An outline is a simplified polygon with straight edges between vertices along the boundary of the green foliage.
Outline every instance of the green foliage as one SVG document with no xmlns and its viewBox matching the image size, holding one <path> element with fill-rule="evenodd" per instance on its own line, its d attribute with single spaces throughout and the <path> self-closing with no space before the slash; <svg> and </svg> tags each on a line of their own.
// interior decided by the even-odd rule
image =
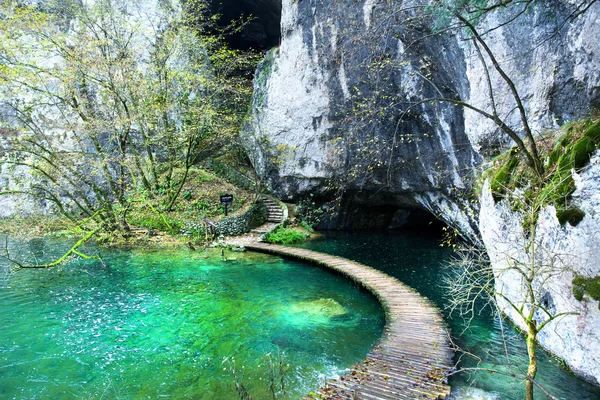
<svg viewBox="0 0 600 400">
<path fill-rule="evenodd" d="M 591 298 L 595 300 L 600 301 L 600 277 L 588 278 L 580 276 L 576 276 L 572 281 L 573 285 L 573 295 L 578 301 L 582 301 L 585 293 L 587 293 Z M 600 309 L 600 303 L 599 306 Z"/>
<path fill-rule="evenodd" d="M 170 2 L 158 2 L 156 12 L 163 23 L 160 30 L 150 29 L 154 21 L 136 20 L 131 11 L 140 4 L 123 0 L 99 0 L 82 4 L 75 0 L 48 0 L 41 6 L 10 1 L 0 3 L 0 32 L 11 32 L 0 36 L 0 87 L 6 107 L 17 116 L 10 121 L 0 121 L 0 128 L 7 139 L 0 148 L 0 165 L 29 170 L 33 178 L 23 184 L 21 192 L 52 202 L 60 212 L 71 219 L 93 215 L 96 221 L 113 230 L 126 227 L 132 201 L 139 200 L 135 192 L 142 186 L 150 198 L 163 197 L 163 204 L 155 204 L 155 208 L 170 212 L 181 193 L 190 202 L 195 192 L 184 189 L 192 167 L 212 156 L 223 154 L 236 139 L 252 92 L 252 83 L 245 71 L 254 69 L 258 59 L 257 55 L 227 48 L 224 33 L 210 14 L 207 0 L 181 1 L 183 12 Z M 226 28 L 230 31 L 240 28 L 237 23 Z M 58 137 L 57 132 L 65 132 L 65 137 Z M 68 137 L 66 147 L 60 142 Z"/>
<path fill-rule="evenodd" d="M 131 219 L 137 213 L 145 214 L 151 210 L 155 214 L 162 212 L 168 215 L 175 215 L 184 223 L 186 232 L 192 232 L 198 229 L 188 229 L 204 218 L 215 220 L 224 217 L 224 209 L 220 202 L 220 195 L 227 193 L 234 195 L 234 202 L 228 209 L 229 214 L 235 213 L 248 206 L 252 193 L 235 186 L 204 169 L 196 168 L 191 168 L 187 178 L 182 187 L 182 195 L 173 203 L 172 212 L 163 212 L 159 204 L 164 204 L 169 195 L 167 191 L 155 194 L 150 200 L 147 193 L 143 191 L 131 199 L 132 211 L 129 221 L 134 225 L 138 225 L 139 219 Z M 175 174 L 181 171 L 175 169 Z"/>
<path fill-rule="evenodd" d="M 301 221 L 299 224 L 299 226 L 303 228 L 309 232 L 310 233 L 314 233 L 314 228 L 305 221 Z"/>
<path fill-rule="evenodd" d="M 176 235 L 180 233 L 180 231 L 183 226 L 183 222 L 177 218 L 169 215 L 149 213 L 135 213 L 130 218 L 130 222 L 134 225 L 144 228 L 153 229 L 159 231 L 168 233 L 172 235 Z"/>
<path fill-rule="evenodd" d="M 500 166 L 496 169 L 492 170 L 487 174 L 490 178 L 491 190 L 496 200 L 500 199 L 501 197 L 505 195 L 510 183 L 514 181 L 518 176 L 517 174 L 513 175 L 514 172 L 520 161 L 518 156 L 519 150 L 516 146 L 507 152 L 500 155 L 495 161 Z"/>
<path fill-rule="evenodd" d="M 310 227 L 309 231 L 313 230 L 314 226 L 318 225 L 322 216 L 324 212 L 322 208 L 317 206 L 313 198 L 312 193 L 308 197 L 298 202 L 297 208 L 298 212 L 298 216 L 301 222 L 304 223 Z"/>
<path fill-rule="evenodd" d="M 575 184 L 571 171 L 580 170 L 588 164 L 593 152 L 600 147 L 600 120 L 587 119 L 563 125 L 559 136 L 555 140 L 551 135 L 541 140 L 542 156 L 545 160 L 546 174 L 541 177 L 536 176 L 526 163 L 517 148 L 513 148 L 497 157 L 492 168 L 484 173 L 484 178 L 489 178 L 493 195 L 496 201 L 505 198 L 509 199 L 514 210 L 522 209 L 523 202 L 537 206 L 553 205 L 557 210 L 556 214 L 561 224 L 568 223 L 575 226 L 582 220 L 585 215 L 584 211 L 575 207 L 570 204 L 570 198 L 575 189 Z M 522 198 L 516 199 L 512 194 L 520 190 L 524 191 Z M 548 142 L 554 140 L 552 147 L 542 145 L 544 141 Z M 532 221 L 526 221 L 526 225 L 534 222 L 538 215 L 534 215 Z"/>
<path fill-rule="evenodd" d="M 310 234 L 293 228 L 287 228 L 279 227 L 274 232 L 268 233 L 265 240 L 269 243 L 286 245 L 300 243 L 304 241 L 308 238 Z"/>
</svg>

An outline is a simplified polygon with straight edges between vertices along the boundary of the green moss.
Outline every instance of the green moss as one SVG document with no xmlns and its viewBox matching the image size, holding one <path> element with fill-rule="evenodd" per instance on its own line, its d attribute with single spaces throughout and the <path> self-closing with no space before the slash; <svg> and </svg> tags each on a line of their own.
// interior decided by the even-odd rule
<svg viewBox="0 0 600 400">
<path fill-rule="evenodd" d="M 587 129 L 583 135 L 584 136 L 589 138 L 594 141 L 596 145 L 600 144 L 600 120 L 598 120 Z"/>
<path fill-rule="evenodd" d="M 559 221 L 562 226 L 567 222 L 573 226 L 577 226 L 585 216 L 585 212 L 577 207 L 573 207 L 565 209 L 557 209 L 556 214 Z"/>
<path fill-rule="evenodd" d="M 572 150 L 573 154 L 573 164 L 574 168 L 579 169 L 583 168 L 589 161 L 593 152 L 595 151 L 596 145 L 593 140 L 586 136 L 582 136 L 573 146 Z"/>
<path fill-rule="evenodd" d="M 519 149 L 514 146 L 511 150 L 499 156 L 495 162 L 501 166 L 498 169 L 494 170 L 490 177 L 491 186 L 492 192 L 496 200 L 504 196 L 511 185 L 510 184 L 513 179 L 513 173 L 515 169 L 519 164 Z"/>
<path fill-rule="evenodd" d="M 600 120 L 585 119 L 564 125 L 561 129 L 562 134 L 555 140 L 554 146 L 549 148 L 539 145 L 541 156 L 545 160 L 546 174 L 542 177 L 537 176 L 527 164 L 517 148 L 513 148 L 497 157 L 492 168 L 485 173 L 483 177 L 489 179 L 493 196 L 496 201 L 505 198 L 510 199 L 512 210 L 519 211 L 527 204 L 542 206 L 552 204 L 557 210 L 557 217 L 562 225 L 568 222 L 575 227 L 582 219 L 585 214 L 582 210 L 570 206 L 570 197 L 576 189 L 571 170 L 579 170 L 585 167 L 596 149 L 600 148 Z M 517 200 L 511 194 L 520 189 L 525 189 L 523 198 Z M 533 220 L 523 221 L 529 226 L 538 216 L 532 216 Z"/>
<path fill-rule="evenodd" d="M 182 221 L 167 214 L 160 214 L 136 212 L 131 215 L 128 221 L 135 226 L 152 229 L 168 233 L 172 235 L 178 235 L 183 225 Z"/>
<path fill-rule="evenodd" d="M 270 76 L 273 71 L 275 62 L 275 56 L 278 52 L 278 48 L 274 48 L 266 52 L 264 59 L 261 61 L 257 67 L 255 82 L 255 101 L 259 107 L 263 105 L 265 99 L 266 85 L 268 80 Z"/>
<path fill-rule="evenodd" d="M 585 293 L 587 293 L 591 298 L 595 300 L 600 301 L 600 277 L 588 278 L 580 276 L 576 276 L 572 281 L 573 285 L 573 295 L 578 301 L 582 301 Z M 599 308 L 600 310 L 600 303 Z"/>
</svg>

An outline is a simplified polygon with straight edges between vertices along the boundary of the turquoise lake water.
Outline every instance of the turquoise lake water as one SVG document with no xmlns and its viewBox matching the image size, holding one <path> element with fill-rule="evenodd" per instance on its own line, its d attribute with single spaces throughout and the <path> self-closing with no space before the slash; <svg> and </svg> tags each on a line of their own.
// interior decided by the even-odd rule
<svg viewBox="0 0 600 400">
<path fill-rule="evenodd" d="M 317 388 L 322 381 L 361 360 L 381 334 L 385 320 L 381 308 L 373 297 L 344 278 L 316 267 L 267 255 L 227 253 L 228 261 L 222 261 L 219 253 L 181 251 L 100 250 L 104 262 L 92 261 L 79 262 L 48 270 L 22 270 L 7 276 L 0 267 L 0 399 L 237 399 L 229 363 L 222 364 L 225 357 L 233 357 L 238 376 L 254 399 L 272 398 L 268 383 L 271 376 L 267 353 L 277 363 L 277 352 L 284 352 L 284 367 L 288 368 L 285 384 L 288 398 L 298 398 Z M 58 253 L 65 243 L 37 240 L 17 246 L 30 258 L 42 259 Z"/>
<path fill-rule="evenodd" d="M 443 309 L 446 302 L 446 290 L 441 282 L 448 271 L 443 266 L 453 252 L 439 246 L 440 238 L 427 232 L 375 232 L 363 233 L 329 232 L 300 246 L 314 250 L 345 257 L 371 266 L 399 279 L 434 301 Z M 474 358 L 465 356 L 462 363 L 463 367 L 477 367 L 488 368 L 508 373 L 520 373 L 527 369 L 527 353 L 523 339 L 507 321 L 496 317 L 488 309 L 476 317 L 467 331 L 461 319 L 447 319 L 460 347 L 466 349 L 482 359 L 479 364 Z M 462 400 L 473 399 L 489 399 L 520 400 L 524 398 L 524 385 L 521 381 L 496 373 L 481 372 L 474 374 L 463 373 L 453 376 L 450 382 L 453 389 L 453 398 Z M 562 368 L 559 362 L 539 349 L 537 353 L 539 358 L 538 381 L 557 398 L 575 400 L 600 400 L 600 389 L 578 379 Z M 545 395 L 536 390 L 536 399 L 546 399 Z"/>
</svg>

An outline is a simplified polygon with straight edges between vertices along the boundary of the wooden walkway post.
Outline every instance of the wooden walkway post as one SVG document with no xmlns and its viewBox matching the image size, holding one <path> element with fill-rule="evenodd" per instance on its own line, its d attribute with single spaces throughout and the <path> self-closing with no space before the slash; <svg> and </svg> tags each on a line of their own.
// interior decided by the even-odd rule
<svg viewBox="0 0 600 400">
<path fill-rule="evenodd" d="M 368 354 L 366 359 L 352 367 L 345 375 L 329 381 L 317 391 L 319 398 L 326 399 L 445 399 L 450 393 L 450 388 L 447 382 L 447 374 L 453 367 L 453 355 L 446 326 L 439 310 L 428 300 L 396 279 L 370 267 L 339 257 L 324 254 L 308 250 L 261 243 L 253 243 L 245 247 L 250 250 L 275 254 L 300 259 L 321 265 L 334 270 L 352 279 L 373 293 L 383 305 L 386 315 L 386 323 L 382 337 Z"/>
</svg>

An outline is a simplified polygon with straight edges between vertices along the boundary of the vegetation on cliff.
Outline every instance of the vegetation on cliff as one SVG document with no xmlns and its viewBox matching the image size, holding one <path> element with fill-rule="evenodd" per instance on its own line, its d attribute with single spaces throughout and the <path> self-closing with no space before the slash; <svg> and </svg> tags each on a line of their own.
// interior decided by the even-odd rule
<svg viewBox="0 0 600 400">
<path fill-rule="evenodd" d="M 538 145 L 545 168 L 544 174 L 540 176 L 534 173 L 525 162 L 519 148 L 515 147 L 499 155 L 493 162 L 492 167 L 485 171 L 484 177 L 489 179 L 493 196 L 497 201 L 505 198 L 509 199 L 510 203 L 514 210 L 522 209 L 529 204 L 535 204 L 536 210 L 548 205 L 553 205 L 556 209 L 557 218 L 562 225 L 566 223 L 576 226 L 583 218 L 585 213 L 571 203 L 571 196 L 575 189 L 575 183 L 571 171 L 579 171 L 587 165 L 591 156 L 600 146 L 600 117 L 591 117 L 586 119 L 566 124 L 559 130 L 548 134 L 538 139 Z M 515 196 L 515 193 L 522 193 L 522 196 Z M 532 217 L 537 218 L 537 213 L 533 213 Z"/>
</svg>

